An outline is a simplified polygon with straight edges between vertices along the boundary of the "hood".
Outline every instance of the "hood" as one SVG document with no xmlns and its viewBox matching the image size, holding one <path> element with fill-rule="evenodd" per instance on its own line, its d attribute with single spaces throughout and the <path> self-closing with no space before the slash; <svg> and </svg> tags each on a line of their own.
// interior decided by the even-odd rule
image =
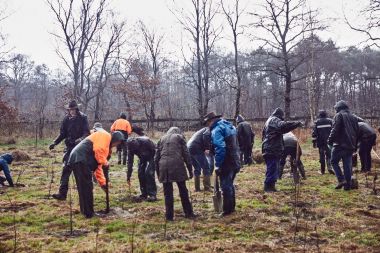
<svg viewBox="0 0 380 253">
<path fill-rule="evenodd" d="M 335 112 L 340 112 L 338 111 L 349 109 L 347 102 L 343 101 L 345 100 L 342 100 L 338 101 L 334 107 L 334 109 L 337 111 Z"/>
<path fill-rule="evenodd" d="M 282 120 L 284 120 L 284 111 L 280 108 L 276 108 L 272 114 L 272 116 L 274 116 L 280 118 Z"/>
<path fill-rule="evenodd" d="M 125 113 L 123 111 L 121 114 L 120 112 L 119 118 L 123 119 L 127 119 L 127 117 Z"/>
<path fill-rule="evenodd" d="M 241 123 L 241 122 L 245 121 L 244 117 L 240 115 L 238 115 L 236 119 L 237 124 Z"/>
<path fill-rule="evenodd" d="M 182 131 L 177 127 L 171 127 L 167 132 L 167 134 L 182 134 Z"/>
<path fill-rule="evenodd" d="M 324 110 L 319 110 L 319 118 L 326 118 L 327 116 L 327 112 Z"/>
<path fill-rule="evenodd" d="M 7 153 L 7 154 L 2 155 L 1 158 L 2 158 L 9 164 L 11 164 L 13 160 L 13 156 L 12 155 Z"/>
<path fill-rule="evenodd" d="M 111 143 L 113 143 L 119 141 L 124 141 L 125 139 L 123 133 L 119 131 L 116 131 L 112 133 Z"/>
</svg>

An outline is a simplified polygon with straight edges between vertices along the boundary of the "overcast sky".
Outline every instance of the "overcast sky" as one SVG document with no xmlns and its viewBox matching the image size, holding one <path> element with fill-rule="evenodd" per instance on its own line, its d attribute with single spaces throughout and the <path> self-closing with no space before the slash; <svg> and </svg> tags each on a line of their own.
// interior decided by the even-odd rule
<svg viewBox="0 0 380 253">
<path fill-rule="evenodd" d="M 29 55 L 37 64 L 45 63 L 52 69 L 61 67 L 62 63 L 55 52 L 56 43 L 49 31 L 54 31 L 57 27 L 52 13 L 44 0 L 2 0 L 8 4 L 7 10 L 12 14 L 5 20 L 1 24 L 1 31 L 7 35 L 8 44 L 14 48 L 13 52 L 21 53 Z M 183 32 L 175 18 L 169 9 L 172 4 L 172 0 L 112 0 L 111 6 L 119 13 L 120 17 L 126 19 L 130 27 L 139 19 L 143 21 L 149 26 L 155 26 L 157 29 L 161 29 L 166 35 L 167 42 L 175 47 L 179 47 Z M 328 23 L 330 27 L 328 31 L 322 34 L 323 39 L 332 38 L 339 46 L 344 47 L 351 45 L 355 45 L 364 40 L 363 36 L 349 29 L 343 19 L 343 8 L 346 15 L 354 22 L 361 18 L 357 14 L 359 10 L 367 0 L 310 0 L 309 2 L 312 7 L 320 9 L 321 15 L 321 19 L 331 19 Z M 249 10 L 253 10 L 256 8 L 254 4 L 261 0 L 247 0 Z M 241 46 L 243 48 L 249 48 L 249 40 L 245 40 Z M 176 0 L 177 3 L 184 3 L 190 0 Z M 224 41 L 221 45 L 228 45 L 228 41 Z"/>
</svg>

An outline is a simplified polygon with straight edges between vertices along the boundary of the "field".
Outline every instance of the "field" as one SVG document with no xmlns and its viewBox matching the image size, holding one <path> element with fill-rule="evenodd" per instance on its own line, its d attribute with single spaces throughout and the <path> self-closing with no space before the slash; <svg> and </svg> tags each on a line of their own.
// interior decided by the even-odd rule
<svg viewBox="0 0 380 253">
<path fill-rule="evenodd" d="M 221 219 L 213 212 L 212 193 L 199 192 L 195 193 L 192 181 L 188 183 L 195 212 L 201 216 L 195 220 L 184 219 L 177 190 L 175 187 L 175 222 L 164 223 L 164 207 L 162 187 L 158 184 L 158 201 L 154 203 L 136 202 L 134 196 L 139 195 L 137 173 L 134 169 L 131 191 L 126 185 L 126 169 L 120 165 L 115 165 L 115 155 L 111 160 L 110 180 L 112 184 L 111 193 L 111 213 L 101 218 L 86 219 L 79 213 L 78 194 L 72 185 L 72 235 L 70 231 L 70 201 L 57 201 L 48 197 L 51 183 L 51 193 L 57 192 L 61 168 L 62 144 L 53 152 L 48 151 L 48 140 L 38 142 L 36 149 L 32 140 L 19 140 L 16 144 L 0 145 L 1 153 L 14 151 L 16 149 L 27 152 L 32 160 L 15 162 L 11 167 L 14 180 L 26 187 L 0 188 L 0 252 L 20 252 L 212 252 L 380 252 L 380 192 L 373 192 L 373 176 L 358 175 L 360 189 L 347 192 L 333 189 L 336 183 L 334 175 L 318 175 L 319 165 L 316 150 L 311 148 L 309 139 L 303 142 L 303 160 L 308 178 L 300 186 L 298 199 L 292 179 L 288 172 L 276 187 L 281 191 L 269 194 L 263 193 L 264 164 L 257 164 L 244 168 L 237 176 L 236 182 L 237 196 L 237 210 L 235 214 Z M 95 185 L 95 211 L 105 210 L 105 195 L 99 187 Z M 260 143 L 256 143 L 255 149 L 259 150 Z"/>
</svg>

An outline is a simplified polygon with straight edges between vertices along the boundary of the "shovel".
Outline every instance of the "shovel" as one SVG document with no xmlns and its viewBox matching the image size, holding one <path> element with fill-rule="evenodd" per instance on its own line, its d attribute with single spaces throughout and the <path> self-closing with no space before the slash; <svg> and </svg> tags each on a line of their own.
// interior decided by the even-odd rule
<svg viewBox="0 0 380 253">
<path fill-rule="evenodd" d="M 218 176 L 216 174 L 215 176 L 214 188 L 213 201 L 214 209 L 216 213 L 221 213 L 222 211 L 222 197 L 221 192 L 219 186 Z"/>
</svg>

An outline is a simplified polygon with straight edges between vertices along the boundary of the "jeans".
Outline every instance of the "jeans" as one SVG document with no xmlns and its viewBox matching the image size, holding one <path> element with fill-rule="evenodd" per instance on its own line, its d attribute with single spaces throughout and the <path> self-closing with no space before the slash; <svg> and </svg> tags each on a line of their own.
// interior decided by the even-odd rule
<svg viewBox="0 0 380 253">
<path fill-rule="evenodd" d="M 174 215 L 174 205 L 173 188 L 173 184 L 172 182 L 163 183 L 163 184 L 165 203 L 166 215 L 166 219 L 171 220 L 173 219 Z M 179 190 L 182 205 L 185 215 L 191 215 L 193 212 L 191 203 L 189 198 L 189 194 L 186 185 L 186 181 L 182 181 L 180 182 L 176 182 Z"/>
<path fill-rule="evenodd" d="M 214 154 L 213 156 L 210 152 L 208 155 L 206 155 L 207 160 L 209 164 L 210 172 L 209 174 L 212 175 L 214 170 Z"/>
<path fill-rule="evenodd" d="M 236 200 L 235 199 L 235 192 L 234 181 L 236 174 L 235 170 L 230 170 L 228 173 L 220 175 L 220 183 L 223 196 L 223 211 L 226 215 L 235 211 Z"/>
<path fill-rule="evenodd" d="M 319 147 L 319 161 L 321 165 L 321 172 L 324 173 L 325 171 L 326 166 L 326 162 L 327 160 L 327 165 L 329 169 L 331 165 L 331 151 L 327 144 L 326 144 Z"/>
<path fill-rule="evenodd" d="M 203 170 L 203 174 L 204 176 L 208 176 L 212 174 L 211 173 L 210 165 L 205 154 L 204 153 L 200 153 L 198 154 L 191 154 L 192 166 L 193 164 L 194 170 L 194 174 L 195 176 L 199 176 L 201 175 L 201 171 Z"/>
<path fill-rule="evenodd" d="M 366 140 L 362 140 L 359 147 L 359 153 L 361 164 L 361 171 L 367 172 L 372 170 L 371 169 L 372 164 L 371 161 L 371 152 L 372 148 L 376 141 L 376 136 L 374 136 Z"/>
<path fill-rule="evenodd" d="M 339 182 L 347 181 L 347 186 L 350 186 L 352 174 L 352 157 L 353 151 L 349 150 L 346 150 L 339 147 L 333 147 L 332 152 L 331 159 L 331 163 L 338 181 Z M 339 165 L 339 163 L 340 159 L 341 160 L 343 161 L 343 167 L 344 175 Z"/>
<path fill-rule="evenodd" d="M 139 159 L 138 170 L 138 175 L 140 186 L 141 195 L 146 196 L 156 196 L 157 192 L 157 189 L 155 181 L 155 172 L 154 163 L 154 159 L 153 157 L 150 159 L 145 158 L 141 158 Z"/>
<path fill-rule="evenodd" d="M 268 184 L 273 184 L 277 181 L 279 174 L 280 158 L 272 156 L 270 157 L 264 157 L 264 158 L 266 165 L 266 175 L 265 182 L 263 183 L 270 185 Z"/>
</svg>

